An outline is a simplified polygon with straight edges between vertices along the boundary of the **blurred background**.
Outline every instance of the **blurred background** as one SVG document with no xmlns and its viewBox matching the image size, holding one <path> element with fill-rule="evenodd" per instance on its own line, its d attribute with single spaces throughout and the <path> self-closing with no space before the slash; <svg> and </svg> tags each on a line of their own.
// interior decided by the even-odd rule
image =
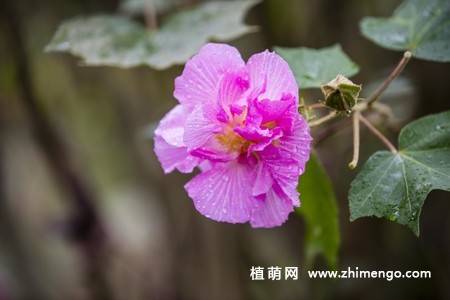
<svg viewBox="0 0 450 300">
<path fill-rule="evenodd" d="M 182 187 L 192 175 L 173 174 L 164 175 L 154 154 L 151 133 L 158 121 L 176 102 L 172 95 L 174 78 L 182 72 L 182 65 L 159 72 L 143 66 L 130 69 L 80 66 L 78 59 L 68 55 L 47 54 L 42 51 L 62 21 L 73 16 L 115 12 L 120 4 L 118 0 L 44 0 L 38 1 L 2 0 L 0 9 L 0 299 L 295 299 L 450 299 L 450 197 L 448 193 L 433 190 L 425 203 L 421 220 L 421 236 L 417 239 L 409 229 L 386 220 L 370 218 L 349 222 L 347 192 L 355 172 L 346 169 L 351 157 L 351 131 L 349 125 L 333 135 L 314 130 L 319 155 L 331 177 L 338 197 L 342 241 L 339 257 L 339 270 L 349 266 L 367 270 L 430 270 L 433 278 L 386 281 L 382 279 L 309 280 L 304 269 L 304 222 L 293 213 L 285 225 L 275 229 L 255 230 L 248 225 L 233 225 L 211 221 L 197 213 Z M 260 30 L 231 42 L 247 58 L 253 53 L 275 46 L 303 46 L 319 48 L 339 42 L 345 51 L 362 69 L 353 81 L 364 84 L 365 95 L 389 73 L 402 54 L 377 47 L 359 34 L 358 22 L 364 15 L 388 16 L 400 2 L 396 0 L 352 0 L 346 1 L 266 0 L 252 8 L 245 21 L 260 26 Z M 423 115 L 450 109 L 448 85 L 450 70 L 446 64 L 413 60 L 382 100 L 391 103 L 398 118 L 397 125 L 381 127 L 391 139 L 395 141 L 399 125 Z M 299 281 L 250 281 L 249 273 L 250 266 L 299 266 Z M 362 161 L 383 145 L 364 131 L 362 137 Z M 316 92 L 300 91 L 310 102 L 320 97 Z M 327 269 L 325 261 L 319 257 L 313 269 Z M 187 6 L 196 2 L 185 0 Z"/>
</svg>

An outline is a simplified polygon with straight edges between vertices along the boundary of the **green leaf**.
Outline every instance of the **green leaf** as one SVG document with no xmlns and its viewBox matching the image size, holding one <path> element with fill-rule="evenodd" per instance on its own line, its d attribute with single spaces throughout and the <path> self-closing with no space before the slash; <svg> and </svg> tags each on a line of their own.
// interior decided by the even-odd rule
<svg viewBox="0 0 450 300">
<path fill-rule="evenodd" d="M 439 114 L 427 116 L 410 123 L 401 130 L 399 138 L 399 150 L 397 154 L 385 151 L 380 151 L 371 156 L 353 182 L 349 193 L 350 217 L 352 221 L 360 217 L 371 216 L 384 217 L 401 224 L 408 226 L 415 234 L 419 236 L 419 216 L 426 197 L 431 190 L 438 189 L 450 191 L 450 110 Z"/>
<path fill-rule="evenodd" d="M 394 50 L 410 50 L 415 57 L 428 60 L 446 62 L 450 61 L 450 1 L 446 0 L 407 0 L 400 5 L 395 11 L 392 17 L 388 18 L 381 18 L 367 17 L 362 20 L 360 27 L 363 35 L 377 44 L 383 47 Z"/>
<path fill-rule="evenodd" d="M 337 202 L 330 179 L 325 171 L 316 155 L 313 154 L 308 162 L 305 173 L 301 176 L 298 189 L 301 195 L 302 202 L 301 207 L 296 211 L 305 218 L 306 226 L 306 235 L 305 239 L 307 264 L 311 265 L 317 254 L 323 254 L 331 268 L 336 268 L 338 251 L 340 243 L 339 227 Z"/>
<path fill-rule="evenodd" d="M 256 29 L 241 22 L 248 10 L 260 0 L 246 0 L 244 1 L 231 1 L 209 2 L 188 10 L 182 11 L 173 15 L 156 31 L 149 31 L 139 24 L 124 17 L 114 16 L 107 16 L 79 17 L 63 23 L 57 31 L 52 40 L 46 48 L 46 51 L 68 52 L 74 55 L 82 57 L 85 65 L 105 65 L 121 67 L 131 67 L 139 65 L 147 65 L 157 69 L 164 69 L 176 64 L 182 64 L 198 51 L 208 40 L 224 41 L 232 39 Z"/>
<path fill-rule="evenodd" d="M 359 68 L 343 51 L 340 45 L 337 44 L 330 47 L 319 49 L 312 49 L 303 47 L 297 48 L 291 48 L 275 47 L 275 51 L 277 52 L 286 60 L 293 71 L 297 81 L 301 89 L 310 88 L 317 88 L 333 79 L 339 74 L 350 77 L 358 73 Z"/>
</svg>

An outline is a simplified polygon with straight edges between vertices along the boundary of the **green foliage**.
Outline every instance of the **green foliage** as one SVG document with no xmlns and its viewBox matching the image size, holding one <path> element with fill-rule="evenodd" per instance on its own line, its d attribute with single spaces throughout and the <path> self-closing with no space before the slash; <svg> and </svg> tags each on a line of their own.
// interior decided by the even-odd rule
<svg viewBox="0 0 450 300">
<path fill-rule="evenodd" d="M 419 236 L 419 216 L 424 202 L 429 192 L 435 189 L 450 191 L 450 111 L 425 117 L 411 123 L 402 129 L 399 138 L 399 152 L 395 154 L 387 151 L 380 151 L 371 156 L 353 182 L 349 194 L 351 220 L 366 216 L 386 217 L 390 220 L 408 226 L 415 234 Z"/>
<path fill-rule="evenodd" d="M 299 184 L 299 190 L 302 202 L 301 207 L 297 209 L 297 212 L 304 217 L 306 224 L 306 235 L 305 239 L 307 264 L 311 264 L 317 254 L 323 254 L 331 268 L 336 268 L 338 251 L 340 243 L 340 239 L 338 215 L 338 210 L 335 195 L 329 178 L 316 155 L 312 154 L 310 159 L 307 165 L 305 174 L 301 178 Z"/>
<path fill-rule="evenodd" d="M 394 50 L 410 50 L 415 57 L 429 60 L 445 62 L 450 61 L 450 1 L 446 0 L 405 0 L 395 11 L 392 17 L 388 18 L 380 18 L 368 17 L 363 19 L 361 23 L 361 30 L 364 36 L 383 47 Z"/>
<path fill-rule="evenodd" d="M 79 17 L 63 23 L 57 31 L 52 40 L 46 48 L 46 51 L 68 52 L 83 58 L 84 63 L 88 65 L 105 65 L 121 67 L 131 67 L 139 65 L 147 65 L 157 69 L 164 69 L 176 64 L 182 64 L 198 51 L 203 44 L 212 39 L 222 41 L 232 39 L 256 29 L 242 23 L 245 14 L 259 0 L 246 0 L 244 1 L 232 1 L 208 2 L 191 9 L 174 14 L 157 30 L 149 31 L 139 24 L 124 17 L 116 16 L 105 16 Z"/>
<path fill-rule="evenodd" d="M 317 88 L 335 78 L 337 74 L 341 74 L 347 77 L 350 77 L 356 74 L 359 70 L 358 66 L 344 53 L 340 45 L 337 44 L 330 47 L 319 49 L 312 49 L 303 47 L 297 48 L 291 48 L 275 47 L 275 51 L 281 55 L 288 63 L 293 71 L 297 81 L 301 89 L 310 88 Z"/>
</svg>

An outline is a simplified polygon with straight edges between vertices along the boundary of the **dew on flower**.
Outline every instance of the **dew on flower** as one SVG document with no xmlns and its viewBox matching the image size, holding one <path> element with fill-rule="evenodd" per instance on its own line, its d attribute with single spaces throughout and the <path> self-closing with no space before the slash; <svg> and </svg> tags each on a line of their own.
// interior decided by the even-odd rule
<svg viewBox="0 0 450 300">
<path fill-rule="evenodd" d="M 298 178 L 302 173 L 309 158 L 311 138 L 308 125 L 302 116 L 298 114 L 298 86 L 288 64 L 277 54 L 267 51 L 255 54 L 245 63 L 236 49 L 228 45 L 211 43 L 204 46 L 199 52 L 187 62 L 182 74 L 175 81 L 175 96 L 180 103 L 161 120 L 155 132 L 155 151 L 165 171 L 170 172 L 175 169 L 187 173 L 198 167 L 201 172 L 187 183 L 185 187 L 197 210 L 205 216 L 217 221 L 233 223 L 250 223 L 252 227 L 271 227 L 278 226 L 285 222 L 295 206 L 299 205 L 297 187 Z"/>
</svg>

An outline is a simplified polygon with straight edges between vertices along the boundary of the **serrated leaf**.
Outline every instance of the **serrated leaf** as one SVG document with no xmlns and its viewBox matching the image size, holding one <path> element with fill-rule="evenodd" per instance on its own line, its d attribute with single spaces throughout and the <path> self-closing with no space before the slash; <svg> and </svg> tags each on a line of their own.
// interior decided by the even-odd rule
<svg viewBox="0 0 450 300">
<path fill-rule="evenodd" d="M 302 202 L 301 207 L 296 211 L 305 218 L 306 226 L 305 249 L 307 264 L 310 266 L 317 254 L 323 254 L 331 268 L 336 268 L 338 251 L 340 243 L 340 238 L 337 203 L 331 182 L 327 174 L 316 155 L 313 154 L 307 164 L 306 171 L 300 179 L 299 186 L 299 190 Z"/>
<path fill-rule="evenodd" d="M 176 64 L 182 64 L 198 51 L 204 43 L 210 40 L 224 41 L 232 39 L 256 29 L 254 27 L 245 25 L 242 21 L 247 11 L 260 0 L 246 0 L 244 1 L 230 1 L 208 2 L 191 9 L 179 12 L 168 18 L 159 30 L 151 32 L 139 24 L 124 17 L 116 16 L 107 16 L 79 17 L 63 23 L 58 29 L 51 42 L 47 45 L 46 51 L 66 52 L 82 57 L 85 65 L 107 65 L 127 68 L 139 65 L 147 65 L 157 69 L 164 69 Z"/>
<path fill-rule="evenodd" d="M 297 81 L 301 89 L 310 88 L 317 88 L 333 79 L 339 74 L 350 77 L 358 73 L 359 68 L 343 51 L 340 45 L 337 44 L 330 47 L 319 49 L 314 49 L 302 47 L 296 48 L 275 47 L 275 51 L 281 55 L 286 60 L 293 71 Z"/>
<path fill-rule="evenodd" d="M 394 50 L 410 50 L 414 57 L 429 60 L 445 62 L 450 61 L 450 1 L 446 0 L 407 0 L 400 5 L 395 11 L 392 17 L 388 18 L 381 18 L 367 17 L 363 19 L 360 26 L 363 35 L 377 44 L 383 47 Z"/>
<path fill-rule="evenodd" d="M 385 151 L 380 151 L 371 156 L 353 182 L 349 193 L 350 217 L 352 221 L 360 217 L 371 216 L 384 217 L 401 224 L 408 226 L 415 234 L 419 236 L 419 216 L 425 200 L 429 192 L 435 189 L 450 191 L 450 110 L 439 114 L 427 116 L 410 123 L 401 130 L 399 138 L 399 150 L 397 154 Z"/>
</svg>

